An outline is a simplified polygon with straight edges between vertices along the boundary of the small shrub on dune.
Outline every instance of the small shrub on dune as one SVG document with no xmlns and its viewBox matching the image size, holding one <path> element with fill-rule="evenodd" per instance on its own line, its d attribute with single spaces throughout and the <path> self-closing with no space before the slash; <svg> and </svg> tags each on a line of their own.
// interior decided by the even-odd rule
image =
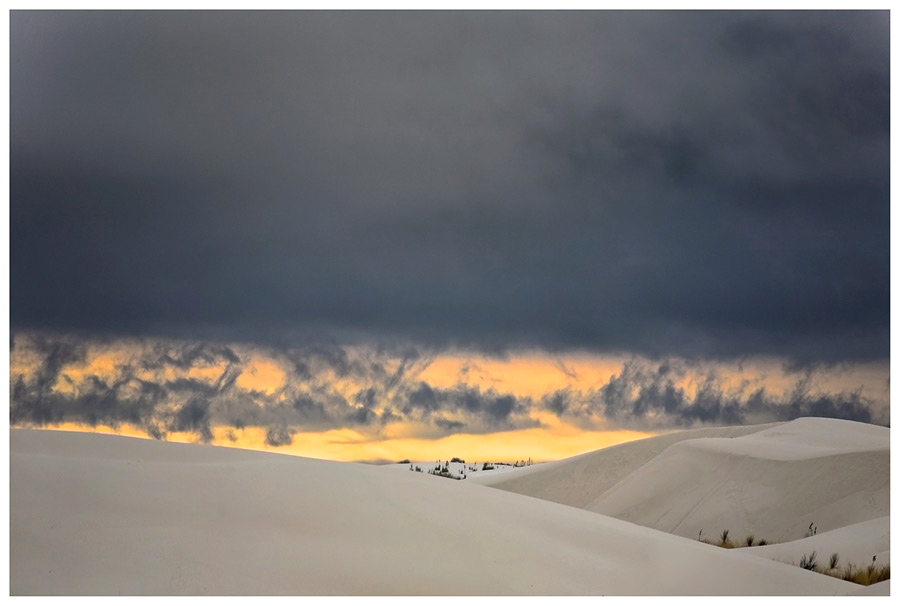
<svg viewBox="0 0 900 606">
<path fill-rule="evenodd" d="M 737 546 L 729 539 L 730 531 L 726 529 L 720 535 L 718 540 L 714 543 L 708 539 L 702 537 L 702 530 L 698 538 L 699 541 L 709 544 L 713 544 L 719 547 L 730 549 Z M 749 547 L 753 546 L 756 539 L 753 534 L 746 536 L 742 543 L 739 541 L 738 546 L 745 546 Z M 768 541 L 765 539 L 761 539 L 755 545 L 762 546 L 767 545 Z"/>
<path fill-rule="evenodd" d="M 729 534 L 729 530 L 725 529 L 720 536 L 720 540 L 717 544 L 718 546 L 730 549 L 734 547 L 733 543 L 728 539 Z"/>
<path fill-rule="evenodd" d="M 836 568 L 839 558 L 839 557 L 838 553 L 833 553 L 830 557 L 829 561 L 829 565 L 828 569 L 831 570 L 835 568 Z"/>
<path fill-rule="evenodd" d="M 890 569 L 889 565 L 879 565 L 881 566 L 870 565 L 867 569 L 868 584 L 872 584 L 884 581 L 890 579 Z"/>
<path fill-rule="evenodd" d="M 816 566 L 816 560 L 817 554 L 815 550 L 809 554 L 802 556 L 800 561 L 799 566 L 807 570 L 815 570 Z"/>
</svg>

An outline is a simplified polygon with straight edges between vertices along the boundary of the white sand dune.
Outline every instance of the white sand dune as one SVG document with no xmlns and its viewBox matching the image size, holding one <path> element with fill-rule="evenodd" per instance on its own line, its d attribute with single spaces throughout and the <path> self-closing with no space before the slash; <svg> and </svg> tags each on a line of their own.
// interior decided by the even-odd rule
<svg viewBox="0 0 900 606">
<path fill-rule="evenodd" d="M 14 595 L 30 594 L 399 595 L 508 595 L 767 594 L 842 595 L 859 590 L 859 586 L 736 550 L 725 550 L 575 508 L 481 486 L 415 473 L 387 473 L 373 466 L 328 462 L 273 454 L 100 435 L 13 429 L 10 433 L 10 592 Z"/>
<path fill-rule="evenodd" d="M 532 468 L 507 477 L 483 478 L 483 483 L 506 490 L 571 505 L 686 537 L 715 539 L 727 529 L 735 542 L 749 535 L 775 543 L 804 538 L 811 522 L 820 533 L 889 515 L 889 430 L 883 427 L 834 419 L 802 418 L 790 422 L 756 426 L 691 430 L 628 443 Z"/>
<path fill-rule="evenodd" d="M 815 525 L 820 533 L 890 515 L 890 467 L 889 432 L 887 428 L 841 420 L 818 418 L 803 418 L 736 438 L 704 438 L 682 441 L 669 448 L 587 505 L 586 509 L 686 537 L 698 538 L 700 531 L 713 540 L 726 528 L 735 542 L 749 535 L 772 542 L 791 541 L 805 537 L 810 523 Z"/>
<path fill-rule="evenodd" d="M 703 428 L 672 433 L 621 444 L 558 461 L 519 469 L 514 474 L 472 477 L 473 481 L 505 490 L 585 509 L 616 484 L 674 444 L 685 440 L 709 437 L 729 438 L 742 436 L 780 425 L 779 423 L 751 426 Z"/>
</svg>

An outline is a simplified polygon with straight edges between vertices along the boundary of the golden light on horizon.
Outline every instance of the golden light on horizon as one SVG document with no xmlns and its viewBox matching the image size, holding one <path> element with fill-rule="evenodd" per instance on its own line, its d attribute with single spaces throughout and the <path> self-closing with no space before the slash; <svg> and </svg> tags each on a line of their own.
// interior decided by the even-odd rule
<svg viewBox="0 0 900 606">
<path fill-rule="evenodd" d="M 344 462 L 395 462 L 405 459 L 416 461 L 446 460 L 455 456 L 470 461 L 512 462 L 530 458 L 535 462 L 554 461 L 618 444 L 657 435 L 653 433 L 630 431 L 586 431 L 561 423 L 554 427 L 526 429 L 478 435 L 472 434 L 456 434 L 436 439 L 414 438 L 374 438 L 352 429 L 336 429 L 318 432 L 297 432 L 291 445 L 276 447 L 266 444 L 266 430 L 262 428 L 243 428 L 217 427 L 213 429 L 214 438 L 210 445 L 237 448 Z M 133 426 L 124 424 L 117 428 L 73 423 L 64 423 L 42 429 L 91 433 L 150 439 L 145 432 Z M 166 441 L 177 443 L 198 443 L 197 436 L 187 432 L 175 432 L 167 434 Z M 230 433 L 236 440 L 229 439 Z"/>
</svg>

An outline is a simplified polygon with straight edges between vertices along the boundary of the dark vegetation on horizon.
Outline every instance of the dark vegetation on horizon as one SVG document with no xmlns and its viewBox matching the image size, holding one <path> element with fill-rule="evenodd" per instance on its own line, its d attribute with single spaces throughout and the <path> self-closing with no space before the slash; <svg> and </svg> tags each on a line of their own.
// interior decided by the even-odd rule
<svg viewBox="0 0 900 606">
<path fill-rule="evenodd" d="M 409 470 L 416 472 L 424 472 L 433 475 L 459 480 L 467 478 L 467 472 L 487 471 L 494 470 L 497 466 L 514 467 L 521 467 L 533 465 L 532 459 L 516 461 L 515 463 L 497 463 L 485 462 L 479 467 L 478 462 L 471 465 L 466 465 L 465 460 L 454 456 L 451 460 L 442 463 L 440 460 L 436 461 L 430 469 L 423 469 L 422 466 L 411 463 L 408 458 L 398 462 L 398 464 L 410 464 Z M 451 468 L 452 462 L 462 466 L 462 468 L 455 472 Z"/>
</svg>

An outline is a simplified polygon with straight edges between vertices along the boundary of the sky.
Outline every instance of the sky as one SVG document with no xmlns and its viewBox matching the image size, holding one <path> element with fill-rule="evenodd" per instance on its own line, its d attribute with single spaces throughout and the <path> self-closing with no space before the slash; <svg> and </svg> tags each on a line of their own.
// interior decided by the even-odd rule
<svg viewBox="0 0 900 606">
<path fill-rule="evenodd" d="M 10 426 L 90 430 L 263 449 L 341 460 L 447 459 L 550 460 L 653 434 L 706 425 L 741 425 L 820 415 L 889 425 L 890 285 L 889 12 L 844 12 L 196 12 L 12 11 L 10 17 Z"/>
</svg>

